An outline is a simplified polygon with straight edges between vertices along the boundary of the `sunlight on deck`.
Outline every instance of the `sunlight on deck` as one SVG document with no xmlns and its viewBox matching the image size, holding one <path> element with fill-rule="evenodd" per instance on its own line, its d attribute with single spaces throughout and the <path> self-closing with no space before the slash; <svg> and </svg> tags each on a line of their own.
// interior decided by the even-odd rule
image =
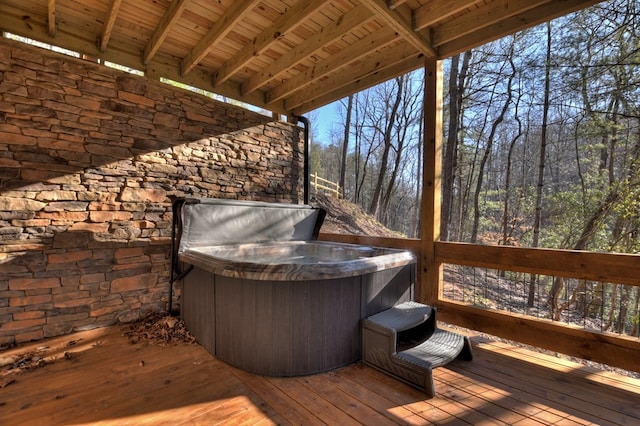
<svg viewBox="0 0 640 426">
<path fill-rule="evenodd" d="M 0 424 L 27 424 L 36 420 L 41 424 L 53 425 L 194 424 L 329 424 L 352 425 L 362 424 L 515 425 L 619 425 L 640 423 L 640 380 L 602 371 L 561 358 L 473 335 L 474 360 L 470 362 L 453 362 L 434 371 L 436 396 L 430 400 L 423 393 L 371 368 L 356 364 L 326 373 L 308 376 L 285 378 L 258 376 L 229 366 L 213 357 L 198 344 L 178 343 L 164 346 L 146 343 L 131 344 L 116 326 L 48 340 L 5 351 L 0 358 L 15 357 L 21 353 L 40 352 L 54 361 L 47 365 L 17 374 L 0 389 Z"/>
<path fill-rule="evenodd" d="M 250 424 L 253 420 L 257 423 L 265 419 L 265 414 L 262 409 L 247 397 L 242 395 L 234 397 L 216 399 L 214 406 L 209 401 L 165 410 L 160 410 L 137 415 L 101 420 L 101 421 L 78 424 L 95 426 L 104 425 L 123 425 L 156 424 L 160 423 L 167 424 L 198 424 L 210 422 L 213 417 L 216 423 L 223 423 L 228 419 L 240 416 L 248 422 L 244 424 Z M 260 424 L 276 424 L 274 421 Z"/>
</svg>

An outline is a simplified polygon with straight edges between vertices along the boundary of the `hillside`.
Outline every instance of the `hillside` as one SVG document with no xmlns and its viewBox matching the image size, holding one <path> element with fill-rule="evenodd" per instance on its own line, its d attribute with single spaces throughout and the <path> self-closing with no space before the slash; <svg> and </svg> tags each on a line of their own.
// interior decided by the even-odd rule
<svg viewBox="0 0 640 426">
<path fill-rule="evenodd" d="M 360 207 L 348 201 L 334 197 L 321 194 L 315 194 L 309 204 L 324 208 L 327 212 L 321 231 L 327 233 L 379 236 L 388 237 L 405 237 L 394 231 L 390 230 L 363 211 Z"/>
</svg>

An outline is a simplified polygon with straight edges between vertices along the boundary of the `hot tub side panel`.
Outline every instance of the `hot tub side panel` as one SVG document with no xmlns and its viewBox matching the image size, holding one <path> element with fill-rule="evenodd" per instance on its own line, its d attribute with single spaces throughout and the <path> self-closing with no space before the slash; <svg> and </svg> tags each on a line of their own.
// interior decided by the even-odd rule
<svg viewBox="0 0 640 426">
<path fill-rule="evenodd" d="M 359 320 L 360 278 L 308 281 L 258 281 L 216 276 L 216 356 L 233 365 L 255 373 L 276 376 L 293 376 L 311 374 L 336 368 L 355 362 L 360 358 L 360 335 Z"/>
<path fill-rule="evenodd" d="M 361 319 L 405 301 L 413 300 L 415 273 L 415 263 L 405 266 L 349 278 L 302 281 L 251 280 L 221 276 L 196 267 L 182 280 L 182 317 L 188 329 L 211 354 L 232 365 L 254 373 L 275 376 L 294 376 L 312 374 L 345 366 L 361 359 Z"/>
<path fill-rule="evenodd" d="M 200 344 L 212 354 L 216 353 L 215 340 L 215 276 L 209 272 L 199 268 L 194 267 L 192 271 L 187 274 L 182 281 L 182 299 L 181 316 L 187 328 Z"/>
<path fill-rule="evenodd" d="M 380 271 L 362 276 L 361 318 L 365 318 L 404 302 L 414 300 L 414 295 L 415 271 L 416 265 L 415 263 L 404 266 Z"/>
</svg>

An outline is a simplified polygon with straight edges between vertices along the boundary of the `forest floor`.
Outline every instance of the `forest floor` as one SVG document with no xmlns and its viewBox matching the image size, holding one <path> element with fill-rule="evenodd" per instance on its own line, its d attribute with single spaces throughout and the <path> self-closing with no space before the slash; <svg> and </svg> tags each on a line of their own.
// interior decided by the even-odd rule
<svg viewBox="0 0 640 426">
<path fill-rule="evenodd" d="M 358 206 L 348 201 L 336 197 L 319 194 L 315 194 L 309 204 L 324 208 L 327 212 L 321 231 L 327 233 L 346 234 L 405 238 L 405 236 L 397 232 L 390 230 L 365 212 Z"/>
</svg>

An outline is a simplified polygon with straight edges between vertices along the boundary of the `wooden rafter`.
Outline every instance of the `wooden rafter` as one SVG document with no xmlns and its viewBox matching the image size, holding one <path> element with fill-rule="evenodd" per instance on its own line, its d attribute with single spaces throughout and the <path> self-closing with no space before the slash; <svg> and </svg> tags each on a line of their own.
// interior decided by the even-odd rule
<svg viewBox="0 0 640 426">
<path fill-rule="evenodd" d="M 285 35 L 286 32 L 295 28 L 321 7 L 326 4 L 323 0 L 314 0 L 312 1 L 302 1 L 286 12 L 276 21 L 253 40 L 253 44 L 244 49 L 240 50 L 236 56 L 225 63 L 214 75 L 213 85 L 217 86 L 225 81 L 255 57 L 261 54 L 273 43 Z"/>
<path fill-rule="evenodd" d="M 564 1 L 553 1 L 547 4 L 542 4 L 532 10 L 527 10 L 483 28 L 481 33 L 474 33 L 463 36 L 446 43 L 441 44 L 439 48 L 442 55 L 449 56 L 507 35 L 536 25 L 545 22 L 551 18 L 567 14 L 597 3 L 601 0 L 566 0 Z"/>
<path fill-rule="evenodd" d="M 122 0 L 111 0 L 108 8 L 103 27 L 101 35 L 98 41 L 99 50 L 102 52 L 106 51 L 109 40 L 111 36 L 114 25 L 117 18 L 120 6 Z"/>
<path fill-rule="evenodd" d="M 48 0 L 48 34 L 51 38 L 56 36 L 56 0 Z"/>
<path fill-rule="evenodd" d="M 293 67 L 318 50 L 342 36 L 346 31 L 364 23 L 373 18 L 373 13 L 362 5 L 355 8 L 343 15 L 342 19 L 331 23 L 325 26 L 322 32 L 311 37 L 292 49 L 285 55 L 279 58 L 242 84 L 242 90 L 243 94 L 248 94 L 256 90 L 283 72 Z"/>
<path fill-rule="evenodd" d="M 388 6 L 390 9 L 394 9 L 405 3 L 408 0 L 387 0 Z"/>
<path fill-rule="evenodd" d="M 340 52 L 325 59 L 319 62 L 307 70 L 284 82 L 267 93 L 265 101 L 269 103 L 282 99 L 292 93 L 303 90 L 307 86 L 333 72 L 337 72 L 353 63 L 370 54 L 372 48 L 383 48 L 387 45 L 396 41 L 396 34 L 392 29 L 387 27 L 375 32 L 355 43 L 349 46 Z"/>
<path fill-rule="evenodd" d="M 433 0 L 416 9 L 414 12 L 414 29 L 419 30 L 431 26 L 437 22 L 455 15 L 468 8 L 473 6 L 479 0 Z"/>
<path fill-rule="evenodd" d="M 344 87 L 348 87 L 355 93 L 372 87 L 379 83 L 404 74 L 417 69 L 424 63 L 424 55 L 420 53 L 414 53 L 413 55 L 406 57 L 401 61 L 359 78 L 335 76 L 338 80 L 331 78 L 327 79 L 319 88 L 311 92 L 309 98 L 306 102 L 300 103 L 302 99 L 293 98 L 288 102 L 299 104 L 295 107 L 286 104 L 287 110 L 293 110 L 294 114 L 299 115 L 322 106 L 338 100 L 344 98 Z"/>
<path fill-rule="evenodd" d="M 599 0 L 289 0 L 223 0 L 214 5 L 207 0 L 78 0 L 68 1 L 0 0 L 0 30 L 26 37 L 136 69 L 143 69 L 149 78 L 165 78 L 277 112 L 301 114 L 394 76 L 398 70 L 410 71 L 418 67 L 415 57 L 442 59 L 572 11 L 596 4 Z M 403 62 L 394 55 L 400 50 L 408 59 Z"/>
<path fill-rule="evenodd" d="M 174 0 L 165 13 L 149 40 L 144 49 L 142 57 L 142 62 L 147 65 L 155 55 L 169 33 L 183 13 L 190 0 Z"/>
<path fill-rule="evenodd" d="M 416 53 L 415 48 L 406 44 L 397 46 L 388 47 L 386 56 L 388 60 L 384 64 L 379 62 L 376 57 L 368 58 L 352 64 L 349 68 L 343 69 L 342 71 L 331 74 L 331 76 L 321 82 L 297 92 L 291 96 L 285 99 L 285 105 L 287 110 L 295 109 L 308 102 L 344 87 L 353 87 L 368 76 L 375 75 L 378 79 L 382 74 L 388 79 L 398 74 L 389 76 L 385 71 L 401 63 L 405 73 L 420 66 L 423 62 L 423 53 Z M 412 63 L 413 68 L 408 67 L 407 63 L 418 58 L 417 62 Z"/>
<path fill-rule="evenodd" d="M 250 13 L 261 0 L 246 0 L 238 1 L 236 0 L 219 21 L 215 23 L 211 29 L 197 45 L 193 47 L 181 63 L 180 72 L 183 76 L 189 73 L 229 32 L 233 30 L 236 24 L 246 15 Z"/>
<path fill-rule="evenodd" d="M 468 34 L 474 34 L 474 38 L 480 36 L 482 28 L 488 27 L 497 22 L 499 22 L 551 1 L 552 0 L 498 0 L 483 8 L 478 8 L 434 28 L 432 40 L 435 47 L 451 41 Z"/>
<path fill-rule="evenodd" d="M 412 19 L 412 13 L 410 9 L 404 5 L 391 9 L 388 6 L 385 0 L 362 0 L 362 3 L 366 5 L 374 14 L 383 19 L 409 43 L 428 57 L 436 57 L 437 55 L 427 35 L 413 29 Z"/>
</svg>

